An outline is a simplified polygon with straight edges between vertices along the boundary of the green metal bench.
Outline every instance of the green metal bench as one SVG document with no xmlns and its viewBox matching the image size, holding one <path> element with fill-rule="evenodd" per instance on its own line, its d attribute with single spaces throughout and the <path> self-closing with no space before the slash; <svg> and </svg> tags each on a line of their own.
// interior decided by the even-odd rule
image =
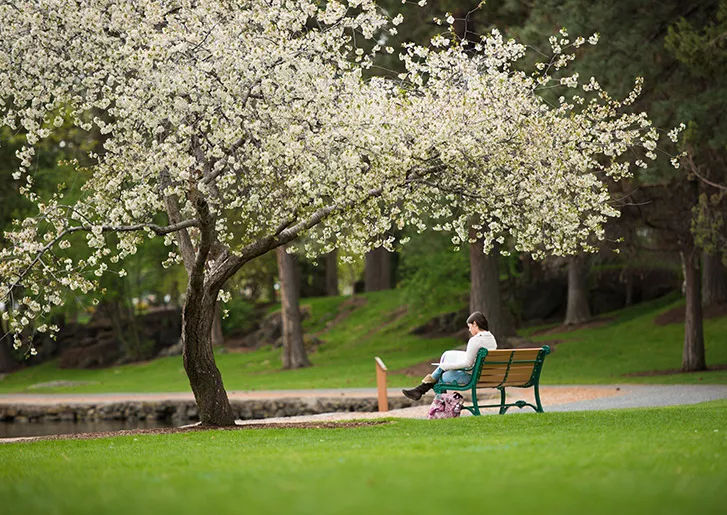
<svg viewBox="0 0 727 515">
<path fill-rule="evenodd" d="M 475 363 L 471 370 L 471 378 L 468 384 L 462 385 L 450 383 L 438 383 L 434 386 L 434 390 L 437 394 L 452 390 L 466 391 L 471 389 L 472 401 L 473 405 L 463 407 L 475 415 L 481 415 L 480 409 L 499 407 L 499 414 L 505 414 L 510 407 L 516 406 L 520 408 L 529 406 L 539 413 L 543 412 L 539 394 L 539 381 L 543 363 L 546 355 L 550 353 L 550 347 L 546 345 L 541 348 L 536 348 L 508 350 L 495 350 L 479 349 Z M 506 403 L 506 387 L 528 388 L 533 386 L 536 405 L 531 404 L 521 400 L 511 403 Z M 477 398 L 477 388 L 497 388 L 502 396 L 499 404 L 479 406 Z"/>
</svg>

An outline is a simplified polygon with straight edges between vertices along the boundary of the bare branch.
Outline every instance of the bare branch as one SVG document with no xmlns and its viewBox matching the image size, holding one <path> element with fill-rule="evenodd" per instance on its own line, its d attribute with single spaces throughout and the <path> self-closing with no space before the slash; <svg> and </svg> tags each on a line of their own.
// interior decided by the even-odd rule
<svg viewBox="0 0 727 515">
<path fill-rule="evenodd" d="M 176 195 L 165 195 L 164 191 L 171 186 L 171 180 L 167 171 L 160 172 L 160 185 L 162 192 L 169 221 L 174 224 L 179 224 L 182 220 L 178 199 Z M 186 269 L 189 274 L 194 260 L 194 248 L 189 233 L 185 230 L 180 230 L 176 236 L 177 244 Z"/>
<path fill-rule="evenodd" d="M 706 178 L 699 173 L 698 168 L 695 164 L 691 155 L 687 155 L 686 160 L 691 172 L 700 180 L 706 184 L 716 188 L 722 191 L 727 192 L 727 186 L 718 184 L 711 181 Z"/>
</svg>

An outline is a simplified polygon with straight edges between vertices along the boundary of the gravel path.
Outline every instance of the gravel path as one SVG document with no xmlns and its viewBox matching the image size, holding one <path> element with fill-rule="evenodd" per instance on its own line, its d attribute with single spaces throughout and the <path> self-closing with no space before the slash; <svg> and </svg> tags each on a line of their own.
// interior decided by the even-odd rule
<svg viewBox="0 0 727 515">
<path fill-rule="evenodd" d="M 561 404 L 555 403 L 551 405 L 545 404 L 544 409 L 548 411 L 573 411 L 652 407 L 692 404 L 727 398 L 727 385 L 613 385 L 619 394 L 614 396 L 605 396 L 588 400 L 580 400 Z"/>
</svg>

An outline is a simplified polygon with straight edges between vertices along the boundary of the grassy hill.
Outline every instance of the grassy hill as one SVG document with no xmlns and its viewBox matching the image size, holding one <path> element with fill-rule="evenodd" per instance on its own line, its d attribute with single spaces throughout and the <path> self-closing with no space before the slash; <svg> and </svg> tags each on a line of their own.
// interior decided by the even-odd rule
<svg viewBox="0 0 727 515">
<path fill-rule="evenodd" d="M 216 358 L 228 390 L 246 390 L 375 387 L 374 356 L 381 357 L 389 369 L 389 386 L 413 385 L 418 378 L 394 372 L 415 364 L 430 361 L 443 351 L 464 343 L 454 338 L 424 338 L 410 334 L 412 329 L 423 324 L 433 316 L 463 308 L 455 302 L 432 311 L 410 312 L 404 304 L 402 291 L 393 290 L 350 297 L 305 299 L 304 303 L 310 306 L 311 316 L 304 324 L 307 332 L 315 334 L 323 343 L 311 352 L 310 357 L 314 367 L 286 372 L 280 369 L 280 349 L 265 348 L 248 352 L 219 353 Z M 543 327 L 526 329 L 521 333 L 539 345 L 552 344 L 554 352 L 546 361 L 542 379 L 545 384 L 672 383 L 727 383 L 727 369 L 691 374 L 648 375 L 640 376 L 625 375 L 680 368 L 683 339 L 683 324 L 655 324 L 657 316 L 681 306 L 679 300 L 667 298 L 613 312 L 580 329 L 568 331 L 558 327 Z M 53 362 L 19 371 L 0 380 L 0 392 L 163 392 L 190 391 L 180 356 L 98 370 L 62 370 Z M 727 316 L 705 320 L 705 332 L 707 361 L 710 366 L 727 364 Z M 36 387 L 54 381 L 81 383 L 72 386 Z"/>
</svg>

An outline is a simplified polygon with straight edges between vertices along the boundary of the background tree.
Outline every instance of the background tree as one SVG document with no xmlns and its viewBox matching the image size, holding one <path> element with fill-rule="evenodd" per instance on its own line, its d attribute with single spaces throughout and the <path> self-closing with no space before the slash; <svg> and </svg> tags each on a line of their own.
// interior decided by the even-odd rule
<svg viewBox="0 0 727 515">
<path fill-rule="evenodd" d="M 365 291 L 368 292 L 392 289 L 392 253 L 383 247 L 378 247 L 366 253 L 365 257 L 364 278 Z"/>
<path fill-rule="evenodd" d="M 568 291 L 566 315 L 564 325 L 577 325 L 588 321 L 591 317 L 591 312 L 589 302 L 589 290 L 588 286 L 589 278 L 589 264 L 587 255 L 579 255 L 568 258 Z"/>
<path fill-rule="evenodd" d="M 293 369 L 311 366 L 304 347 L 302 323 L 299 306 L 300 290 L 300 278 L 295 257 L 287 252 L 285 246 L 280 246 L 276 250 L 280 283 L 282 321 L 283 325 L 283 356 L 282 360 L 284 369 Z"/>
<path fill-rule="evenodd" d="M 629 80 L 636 75 L 644 75 L 645 89 L 634 107 L 652 112 L 657 126 L 669 126 L 681 122 L 692 122 L 686 137 L 690 139 L 694 126 L 707 132 L 697 138 L 711 146 L 724 139 L 725 134 L 716 117 L 723 107 L 725 95 L 720 93 L 723 81 L 701 76 L 687 66 L 683 66 L 670 54 L 676 54 L 668 40 L 688 26 L 704 27 L 716 18 L 719 0 L 691 3 L 674 0 L 648 6 L 637 0 L 615 4 L 603 1 L 586 3 L 575 0 L 559 1 L 554 0 L 535 3 L 518 27 L 511 27 L 509 32 L 534 45 L 544 31 L 552 30 L 556 23 L 580 32 L 598 30 L 604 40 L 617 47 L 620 51 L 606 51 L 602 47 L 578 60 L 574 68 L 584 77 L 600 75 L 600 83 L 610 91 L 622 94 L 630 87 Z M 695 245 L 690 224 L 682 221 L 691 221 L 700 196 L 693 194 L 692 186 L 683 170 L 675 170 L 666 165 L 658 165 L 637 173 L 635 186 L 668 185 L 671 195 L 658 195 L 659 201 L 665 201 L 664 211 L 682 209 L 673 216 L 660 216 L 660 225 L 669 220 L 674 225 L 659 232 L 675 245 L 673 251 L 685 259 L 685 271 L 687 307 L 685 330 L 685 355 L 704 355 L 701 325 L 701 307 L 688 300 L 695 298 L 692 288 L 701 288 L 700 259 L 691 259 L 694 252 L 701 252 Z M 702 361 L 684 359 L 683 370 L 697 370 L 703 368 Z M 686 205 L 679 196 L 684 193 L 693 201 Z M 510 4 L 504 4 L 504 11 L 520 10 Z M 656 155 L 654 149 L 646 149 L 645 155 Z M 678 237 L 670 237 L 678 231 L 682 231 Z"/>
<path fill-rule="evenodd" d="M 326 296 L 339 296 L 338 261 L 338 255 L 336 249 L 326 254 L 324 267 L 326 276 Z"/>
<path fill-rule="evenodd" d="M 665 40 L 665 47 L 681 63 L 688 68 L 693 77 L 686 105 L 691 122 L 688 141 L 691 147 L 686 169 L 702 181 L 703 186 L 694 227 L 698 243 L 705 251 L 703 255 L 703 298 L 705 305 L 727 303 L 727 239 L 725 235 L 725 217 L 727 210 L 727 134 L 719 116 L 727 106 L 727 76 L 724 68 L 727 63 L 727 45 L 724 40 L 727 33 L 727 1 L 707 2 L 713 13 L 712 17 L 681 18 L 671 26 Z"/>
<path fill-rule="evenodd" d="M 470 286 L 469 312 L 479 311 L 486 315 L 490 331 L 495 337 L 499 348 L 511 348 L 508 339 L 516 334 L 513 318 L 503 303 L 500 287 L 500 274 L 499 263 L 500 257 L 499 244 L 495 244 L 488 254 L 484 252 L 482 240 L 474 235 L 475 242 L 469 244 Z"/>
<path fill-rule="evenodd" d="M 461 41 L 476 43 L 491 24 L 493 15 L 498 15 L 499 2 L 495 2 L 494 9 L 482 2 L 470 1 L 443 1 L 427 3 L 421 8 L 414 7 L 414 1 L 405 6 L 393 4 L 386 7 L 404 12 L 404 21 L 398 34 L 393 38 L 425 44 L 433 37 L 451 32 Z M 482 311 L 486 316 L 491 330 L 501 347 L 509 347 L 507 340 L 516 334 L 514 319 L 502 295 L 501 288 L 499 264 L 500 259 L 499 244 L 486 252 L 481 239 L 476 237 L 477 230 L 473 230 L 472 240 L 469 244 L 470 294 L 469 311 Z M 367 260 L 367 276 L 375 277 L 368 269 L 377 262 L 373 256 Z M 451 17 L 452 24 L 444 30 L 442 24 L 435 21 Z M 397 62 L 384 59 L 382 65 L 397 70 Z M 498 17 L 497 22 L 510 22 Z"/>
</svg>

